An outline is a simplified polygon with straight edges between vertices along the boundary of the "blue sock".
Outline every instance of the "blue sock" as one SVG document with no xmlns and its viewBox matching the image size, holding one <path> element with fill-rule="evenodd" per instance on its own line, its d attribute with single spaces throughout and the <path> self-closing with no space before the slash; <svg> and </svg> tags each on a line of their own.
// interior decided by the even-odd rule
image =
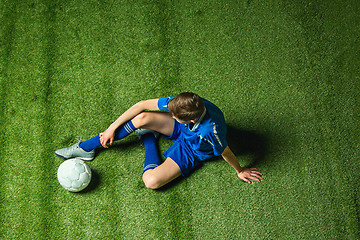
<svg viewBox="0 0 360 240">
<path fill-rule="evenodd" d="M 136 128 L 134 126 L 131 121 L 129 121 L 121 127 L 120 126 L 116 132 L 115 131 L 114 141 L 122 139 L 126 137 L 136 130 Z M 100 136 L 98 135 L 81 143 L 80 144 L 79 146 L 86 151 L 90 151 L 100 146 L 101 146 L 100 140 Z"/>
<path fill-rule="evenodd" d="M 145 148 L 145 157 L 144 168 L 143 173 L 151 169 L 153 169 L 160 165 L 162 163 L 161 160 L 160 155 L 159 157 L 158 150 L 156 144 L 156 140 L 155 136 L 151 133 L 149 133 L 142 136 L 142 140 L 144 144 Z"/>
<path fill-rule="evenodd" d="M 115 132 L 115 135 L 114 139 L 115 141 L 120 140 L 126 137 L 136 130 L 136 129 L 131 121 L 129 121 L 121 127 Z"/>
<path fill-rule="evenodd" d="M 100 140 L 100 136 L 98 135 L 94 137 L 85 141 L 80 143 L 79 146 L 80 147 L 86 151 L 88 152 L 96 148 L 101 145 Z"/>
</svg>

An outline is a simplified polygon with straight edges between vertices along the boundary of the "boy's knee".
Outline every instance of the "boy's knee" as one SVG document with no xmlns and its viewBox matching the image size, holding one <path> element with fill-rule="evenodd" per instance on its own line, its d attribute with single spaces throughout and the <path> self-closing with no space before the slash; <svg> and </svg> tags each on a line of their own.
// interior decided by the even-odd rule
<svg viewBox="0 0 360 240">
<path fill-rule="evenodd" d="M 145 112 L 143 112 L 139 114 L 132 119 L 133 124 L 138 128 L 140 128 L 146 125 L 149 121 L 149 113 Z"/>
<path fill-rule="evenodd" d="M 145 172 L 143 175 L 143 181 L 145 185 L 148 189 L 159 189 L 157 188 L 161 187 L 161 185 L 158 178 L 155 175 L 148 173 Z"/>
</svg>

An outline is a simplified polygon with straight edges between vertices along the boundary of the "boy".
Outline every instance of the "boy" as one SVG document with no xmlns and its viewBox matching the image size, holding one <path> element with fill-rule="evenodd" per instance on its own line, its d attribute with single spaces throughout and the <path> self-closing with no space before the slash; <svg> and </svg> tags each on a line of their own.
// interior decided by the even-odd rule
<svg viewBox="0 0 360 240">
<path fill-rule="evenodd" d="M 59 157 L 66 159 L 77 157 L 86 160 L 93 160 L 96 147 L 101 146 L 108 148 L 114 141 L 119 140 L 127 136 L 136 130 L 140 134 L 145 146 L 145 159 L 143 175 L 143 180 L 147 188 L 154 189 L 159 188 L 180 176 L 188 176 L 197 165 L 202 161 L 221 155 L 236 171 L 239 178 L 250 184 L 250 179 L 260 182 L 262 173 L 258 172 L 256 168 L 242 168 L 239 164 L 235 156 L 227 145 L 226 139 L 226 126 L 224 116 L 220 109 L 210 102 L 193 93 L 185 92 L 175 97 L 171 97 L 147 100 L 138 102 L 126 111 L 102 133 L 84 142 L 76 144 L 68 148 L 58 150 L 54 153 Z M 157 153 L 156 140 L 158 133 L 162 134 L 164 138 L 172 140 L 174 143 L 163 155 L 167 158 L 163 163 Z M 164 112 L 153 112 L 160 110 Z"/>
</svg>

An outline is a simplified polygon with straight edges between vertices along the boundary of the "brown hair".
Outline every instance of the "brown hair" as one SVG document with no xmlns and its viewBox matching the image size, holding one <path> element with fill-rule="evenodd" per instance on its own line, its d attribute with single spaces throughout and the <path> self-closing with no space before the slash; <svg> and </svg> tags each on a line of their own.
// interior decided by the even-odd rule
<svg viewBox="0 0 360 240">
<path fill-rule="evenodd" d="M 168 105 L 169 112 L 175 117 L 179 119 L 184 121 L 197 120 L 200 118 L 205 109 L 205 107 L 202 98 L 198 95 L 194 93 L 188 92 L 184 92 L 171 99 Z"/>
</svg>

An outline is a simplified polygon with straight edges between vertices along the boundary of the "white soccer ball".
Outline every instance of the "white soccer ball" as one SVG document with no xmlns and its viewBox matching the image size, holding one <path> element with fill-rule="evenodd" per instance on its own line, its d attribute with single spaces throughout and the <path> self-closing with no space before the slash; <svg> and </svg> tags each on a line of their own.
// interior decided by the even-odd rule
<svg viewBox="0 0 360 240">
<path fill-rule="evenodd" d="M 74 158 L 64 161 L 59 167 L 57 173 L 57 177 L 60 184 L 63 187 L 67 190 L 73 192 L 78 192 L 82 190 L 87 187 L 90 182 L 91 178 L 91 170 L 87 164 L 83 161 L 79 159 Z"/>
</svg>

